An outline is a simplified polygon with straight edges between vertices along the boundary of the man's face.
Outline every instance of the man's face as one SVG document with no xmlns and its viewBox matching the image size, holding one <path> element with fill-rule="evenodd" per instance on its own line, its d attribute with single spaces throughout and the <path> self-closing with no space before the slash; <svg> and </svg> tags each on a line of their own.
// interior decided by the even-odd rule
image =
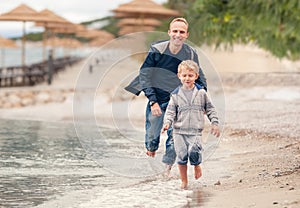
<svg viewBox="0 0 300 208">
<path fill-rule="evenodd" d="M 187 25 L 183 22 L 179 21 L 176 21 L 170 25 L 170 29 L 168 30 L 168 34 L 170 37 L 170 42 L 175 46 L 181 46 L 188 37 L 188 29 Z"/>
</svg>

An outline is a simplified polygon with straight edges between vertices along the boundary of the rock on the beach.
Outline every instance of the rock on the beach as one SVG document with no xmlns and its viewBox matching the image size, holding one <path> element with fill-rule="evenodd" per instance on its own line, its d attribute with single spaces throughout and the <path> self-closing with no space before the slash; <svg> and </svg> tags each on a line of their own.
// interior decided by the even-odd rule
<svg viewBox="0 0 300 208">
<path fill-rule="evenodd" d="M 19 91 L 15 90 L 4 92 L 0 92 L 0 108 L 15 108 L 28 106 L 44 104 L 52 102 L 56 102 L 58 103 L 65 102 L 68 97 L 72 97 L 73 92 L 72 90 L 68 90 L 62 89 L 64 90 L 57 89 L 59 90 L 23 90 Z"/>
<path fill-rule="evenodd" d="M 13 106 L 14 106 L 18 105 L 21 101 L 21 98 L 19 97 L 15 94 L 12 94 L 8 96 L 7 99 L 8 103 L 9 103 Z"/>
<path fill-rule="evenodd" d="M 66 93 L 57 92 L 53 92 L 52 94 L 51 92 L 51 101 L 54 102 L 61 102 L 65 101 L 66 97 L 64 94 Z"/>
<path fill-rule="evenodd" d="M 21 105 L 24 106 L 29 106 L 34 104 L 34 101 L 32 97 L 26 97 L 21 100 Z"/>
<path fill-rule="evenodd" d="M 47 103 L 49 102 L 51 98 L 49 94 L 50 93 L 45 92 L 41 92 L 37 94 L 36 99 L 36 103 L 39 104 Z"/>
<path fill-rule="evenodd" d="M 32 99 L 35 95 L 33 91 L 21 91 L 23 92 L 19 92 L 18 95 L 21 99 L 26 99 L 27 98 Z"/>
</svg>

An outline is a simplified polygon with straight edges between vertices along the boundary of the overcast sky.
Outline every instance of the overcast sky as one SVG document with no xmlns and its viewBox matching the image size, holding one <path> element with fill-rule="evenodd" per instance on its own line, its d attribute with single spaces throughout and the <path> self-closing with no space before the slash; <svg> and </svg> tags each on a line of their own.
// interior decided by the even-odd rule
<svg viewBox="0 0 300 208">
<path fill-rule="evenodd" d="M 104 17 L 110 15 L 112 15 L 111 10 L 119 6 L 118 5 L 130 2 L 132 0 L 0 0 L 0 14 L 5 13 L 15 8 L 22 3 L 23 3 L 36 10 L 40 11 L 46 8 L 74 23 L 79 23 L 85 21 L 91 20 Z M 0 36 L 7 37 L 13 37 L 18 36 L 22 34 L 22 22 L 16 22 L 0 21 Z M 26 31 L 42 30 L 41 28 L 37 28 L 31 23 L 26 23 Z M 161 4 L 167 2 L 167 0 L 152 0 L 155 2 Z"/>
</svg>

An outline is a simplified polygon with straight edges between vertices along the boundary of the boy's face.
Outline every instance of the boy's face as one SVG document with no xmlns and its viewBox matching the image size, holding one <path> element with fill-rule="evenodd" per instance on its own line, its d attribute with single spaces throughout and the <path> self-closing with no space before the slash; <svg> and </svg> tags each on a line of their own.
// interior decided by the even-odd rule
<svg viewBox="0 0 300 208">
<path fill-rule="evenodd" d="M 182 69 L 180 73 L 178 73 L 178 77 L 180 80 L 182 84 L 184 89 L 192 89 L 194 87 L 194 83 L 197 78 L 198 78 L 198 74 L 196 74 L 193 70 L 189 69 Z"/>
<path fill-rule="evenodd" d="M 174 45 L 175 46 L 182 46 L 184 42 L 188 37 L 188 27 L 185 23 L 180 21 L 175 21 L 177 22 L 173 22 L 170 26 L 170 29 L 168 30 L 168 34 L 170 38 L 170 43 Z"/>
</svg>

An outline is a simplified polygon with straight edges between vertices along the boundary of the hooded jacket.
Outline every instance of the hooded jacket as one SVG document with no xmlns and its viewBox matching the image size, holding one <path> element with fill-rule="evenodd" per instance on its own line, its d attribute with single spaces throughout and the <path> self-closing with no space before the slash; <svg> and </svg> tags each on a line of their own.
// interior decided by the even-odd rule
<svg viewBox="0 0 300 208">
<path fill-rule="evenodd" d="M 146 97 L 151 101 L 157 102 L 161 104 L 169 101 L 171 92 L 181 84 L 177 76 L 178 66 L 183 60 L 193 60 L 199 65 L 198 57 L 196 52 L 193 48 L 188 45 L 184 43 L 181 50 L 175 55 L 170 53 L 169 48 L 169 41 L 160 41 L 162 42 L 157 42 L 151 45 L 150 49 L 144 62 L 140 69 L 139 75 L 124 89 L 138 96 L 142 90 Z M 207 88 L 206 79 L 200 67 L 200 75 L 196 82 L 200 85 L 206 90 Z"/>
<path fill-rule="evenodd" d="M 204 127 L 205 120 L 204 119 L 205 113 L 213 125 L 219 125 L 218 117 L 214 106 L 211 101 L 206 92 L 202 87 L 197 84 L 195 84 L 192 95 L 192 100 L 188 101 L 181 88 L 183 86 L 180 86 L 174 90 L 171 95 L 171 98 L 168 105 L 164 118 L 164 124 L 173 125 L 173 130 L 174 134 L 197 135 L 201 134 Z"/>
</svg>

